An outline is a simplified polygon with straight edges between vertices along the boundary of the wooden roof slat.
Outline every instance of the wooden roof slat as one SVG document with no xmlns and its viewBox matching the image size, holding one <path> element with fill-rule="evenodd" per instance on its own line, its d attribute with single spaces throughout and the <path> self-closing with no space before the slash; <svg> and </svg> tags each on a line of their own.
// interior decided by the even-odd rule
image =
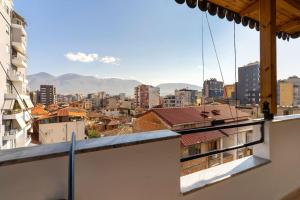
<svg viewBox="0 0 300 200">
<path fill-rule="evenodd" d="M 259 18 L 259 4 L 260 0 L 198 0 L 198 2 L 203 1 L 201 5 L 206 5 L 214 8 L 212 13 L 212 9 L 205 8 L 200 9 L 205 12 L 208 9 L 210 14 L 219 16 L 222 20 L 224 17 L 224 13 L 221 12 L 231 11 L 230 13 L 233 15 L 238 14 L 239 17 L 246 17 L 250 18 L 249 23 L 242 25 L 252 28 L 254 27 L 249 25 L 252 24 L 254 19 L 255 23 L 259 23 L 260 19 Z M 300 27 L 299 23 L 300 15 L 300 0 L 276 0 L 276 31 L 284 35 L 283 39 L 295 38 L 300 37 Z M 188 5 L 197 0 L 184 0 L 174 0 L 178 3 L 182 5 L 185 1 Z M 227 18 L 230 22 L 232 17 L 229 19 Z M 206 2 L 209 2 L 207 5 Z M 213 5 L 208 4 L 210 3 Z"/>
<path fill-rule="evenodd" d="M 293 32 L 295 30 L 300 29 L 300 18 L 299 18 L 297 19 L 296 19 L 287 23 L 284 24 L 277 27 L 277 31 L 282 31 Z"/>
<path fill-rule="evenodd" d="M 277 7 L 281 7 L 285 9 L 290 14 L 292 14 L 296 16 L 300 17 L 300 1 L 298 0 L 278 0 L 277 3 Z"/>
<path fill-rule="evenodd" d="M 244 9 L 239 12 L 241 16 L 250 16 L 248 15 L 258 10 L 259 8 L 259 0 L 255 0 L 257 1 L 251 4 L 252 5 L 248 5 L 244 8 L 246 9 Z"/>
</svg>

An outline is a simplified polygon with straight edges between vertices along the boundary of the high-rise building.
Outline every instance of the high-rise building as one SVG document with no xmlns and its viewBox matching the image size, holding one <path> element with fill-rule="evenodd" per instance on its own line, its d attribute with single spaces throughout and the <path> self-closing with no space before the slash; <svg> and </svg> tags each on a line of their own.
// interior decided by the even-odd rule
<svg viewBox="0 0 300 200">
<path fill-rule="evenodd" d="M 223 87 L 224 83 L 221 81 L 217 81 L 217 79 L 216 78 L 212 78 L 208 80 L 206 80 L 204 81 L 203 86 L 203 96 L 206 98 L 212 98 L 214 99 L 223 98 L 224 93 L 224 89 Z"/>
<path fill-rule="evenodd" d="M 137 107 L 145 109 L 150 109 L 155 106 L 160 105 L 160 90 L 158 87 L 154 87 L 149 85 L 143 85 L 143 84 L 138 86 L 133 90 L 135 90 L 134 94 L 135 96 L 135 100 L 134 104 L 136 108 Z"/>
<path fill-rule="evenodd" d="M 259 70 L 259 62 L 255 62 L 253 63 L 249 63 L 248 65 L 241 67 L 238 68 L 238 76 L 237 99 L 241 102 L 239 103 L 243 105 L 248 104 L 258 104 L 259 102 L 260 94 L 259 79 L 260 81 Z"/>
<path fill-rule="evenodd" d="M 176 106 L 176 107 L 193 106 L 197 104 L 197 90 L 183 89 L 179 89 L 181 90 L 175 90 Z"/>
<path fill-rule="evenodd" d="M 26 89 L 27 88 L 26 71 L 27 67 L 26 56 L 26 39 L 27 35 L 25 30 L 26 24 L 25 19 L 13 10 L 13 4 L 12 0 L 1 0 L 0 7 L 0 60 L 1 64 L 0 69 L 0 108 L 1 106 L 0 115 L 0 149 L 7 149 L 26 146 L 31 142 L 31 138 L 26 134 L 31 127 L 30 116 L 30 110 L 33 106 Z"/>
<path fill-rule="evenodd" d="M 53 104 L 55 104 L 57 103 L 56 94 L 56 90 L 55 86 L 51 85 L 40 85 L 39 98 L 39 103 L 40 103 L 46 106 Z"/>
</svg>

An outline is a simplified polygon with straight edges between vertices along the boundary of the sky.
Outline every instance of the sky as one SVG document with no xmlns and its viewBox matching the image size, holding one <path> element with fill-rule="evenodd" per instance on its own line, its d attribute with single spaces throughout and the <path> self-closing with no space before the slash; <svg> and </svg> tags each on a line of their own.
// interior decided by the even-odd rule
<svg viewBox="0 0 300 200">
<path fill-rule="evenodd" d="M 203 80 L 203 73 L 201 39 L 203 13 L 197 8 L 191 9 L 184 5 L 179 5 L 173 0 L 153 0 L 149 1 L 133 0 L 47 0 L 14 0 L 14 8 L 27 20 L 28 48 L 28 75 L 40 72 L 45 72 L 55 75 L 59 75 L 67 73 L 75 73 L 83 75 L 91 75 L 101 78 L 111 78 L 134 79 L 147 84 L 157 85 L 161 83 L 183 82 L 202 86 Z M 216 46 L 224 78 L 226 84 L 234 83 L 234 66 L 233 23 L 208 15 Z M 294 74 L 300 76 L 300 38 L 289 42 L 278 40 L 277 47 L 278 79 L 283 79 Z M 237 67 L 259 60 L 259 32 L 236 24 L 237 62 Z M 214 53 L 211 39 L 208 30 L 207 23 L 204 17 L 204 71 L 204 79 L 215 78 L 222 80 L 216 57 Z"/>
</svg>

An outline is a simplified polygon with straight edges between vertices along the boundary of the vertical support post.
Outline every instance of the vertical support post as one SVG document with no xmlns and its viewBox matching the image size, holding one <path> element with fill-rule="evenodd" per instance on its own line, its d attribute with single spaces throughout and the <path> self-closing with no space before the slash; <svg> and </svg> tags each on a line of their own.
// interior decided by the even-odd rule
<svg viewBox="0 0 300 200">
<path fill-rule="evenodd" d="M 260 82 L 261 86 L 260 88 L 261 92 L 260 103 L 261 110 L 264 111 L 265 117 L 267 119 L 273 119 L 273 117 L 277 112 L 277 75 L 276 52 L 276 0 L 259 0 L 260 16 Z"/>
<path fill-rule="evenodd" d="M 74 194 L 75 180 L 75 176 L 74 178 L 75 172 L 75 155 L 76 141 L 75 134 L 73 131 L 72 135 L 70 148 L 69 155 L 69 167 L 68 184 L 68 200 L 74 200 L 75 198 Z"/>
</svg>

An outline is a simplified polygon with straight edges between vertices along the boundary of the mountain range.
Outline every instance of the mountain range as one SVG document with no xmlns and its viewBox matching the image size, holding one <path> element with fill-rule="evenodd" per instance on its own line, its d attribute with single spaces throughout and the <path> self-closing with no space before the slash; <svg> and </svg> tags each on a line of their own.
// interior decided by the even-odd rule
<svg viewBox="0 0 300 200">
<path fill-rule="evenodd" d="M 78 93 L 85 94 L 92 93 L 100 91 L 104 91 L 108 93 L 113 95 L 121 93 L 125 93 L 130 96 L 134 94 L 134 88 L 142 83 L 136 80 L 132 80 L 113 78 L 97 78 L 93 76 L 87 76 L 76 74 L 71 73 L 65 74 L 58 76 L 54 76 L 50 74 L 43 72 L 27 76 L 29 82 L 28 86 L 31 91 L 39 89 L 40 85 L 47 84 L 56 85 L 57 93 L 62 94 L 73 94 Z M 184 83 L 164 83 L 156 86 L 160 88 L 160 92 L 162 96 L 169 94 L 174 94 L 175 89 L 189 88 L 190 89 L 201 90 L 201 87 L 195 85 Z"/>
</svg>

